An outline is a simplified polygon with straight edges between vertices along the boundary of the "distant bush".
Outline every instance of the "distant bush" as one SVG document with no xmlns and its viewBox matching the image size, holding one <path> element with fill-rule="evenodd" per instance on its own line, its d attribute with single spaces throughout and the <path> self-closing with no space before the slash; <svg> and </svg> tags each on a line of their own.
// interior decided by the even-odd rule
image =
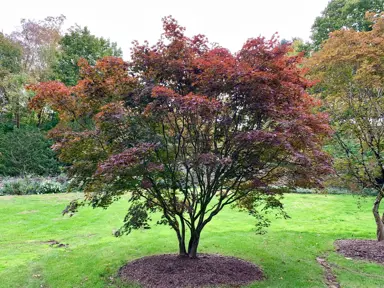
<svg viewBox="0 0 384 288">
<path fill-rule="evenodd" d="M 8 131 L 0 131 L 0 175 L 7 176 L 25 176 L 29 174 L 38 175 L 57 175 L 60 170 L 60 164 L 57 160 L 54 152 L 50 149 L 51 143 L 40 130 L 31 128 L 27 129 L 16 129 Z"/>
<path fill-rule="evenodd" d="M 22 195 L 43 194 L 62 193 L 66 192 L 67 188 L 67 182 L 61 180 L 64 178 L 37 178 L 28 177 L 24 178 L 10 178 L 2 181 L 0 188 L 0 195 Z"/>
<path fill-rule="evenodd" d="M 378 193 L 372 189 L 366 188 L 359 191 L 352 191 L 346 188 L 342 187 L 328 187 L 326 188 L 321 190 L 317 189 L 295 188 L 297 189 L 291 191 L 292 193 L 303 194 L 320 194 L 341 195 L 351 195 L 351 194 L 363 196 L 374 196 Z"/>
</svg>

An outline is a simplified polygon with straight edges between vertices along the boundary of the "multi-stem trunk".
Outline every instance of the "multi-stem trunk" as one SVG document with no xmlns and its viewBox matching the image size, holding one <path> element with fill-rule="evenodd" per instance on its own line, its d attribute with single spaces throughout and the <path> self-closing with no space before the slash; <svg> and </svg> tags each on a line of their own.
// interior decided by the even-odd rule
<svg viewBox="0 0 384 288">
<path fill-rule="evenodd" d="M 383 241 L 384 239 L 384 227 L 383 220 L 380 216 L 379 210 L 380 204 L 381 201 L 383 197 L 382 195 L 382 191 L 380 191 L 377 196 L 374 203 L 372 211 L 374 216 L 377 228 L 377 240 L 379 241 Z"/>
<path fill-rule="evenodd" d="M 197 233 L 196 231 L 192 233 L 188 243 L 188 251 L 186 248 L 185 242 L 186 238 L 177 233 L 178 235 L 179 252 L 179 256 L 183 257 L 196 258 L 197 258 L 197 251 L 199 243 L 200 237 L 200 232 Z"/>
</svg>

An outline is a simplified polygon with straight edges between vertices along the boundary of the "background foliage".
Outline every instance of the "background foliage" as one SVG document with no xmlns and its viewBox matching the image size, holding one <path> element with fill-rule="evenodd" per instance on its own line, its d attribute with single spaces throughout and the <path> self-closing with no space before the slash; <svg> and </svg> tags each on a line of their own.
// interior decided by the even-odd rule
<svg viewBox="0 0 384 288">
<path fill-rule="evenodd" d="M 56 175 L 63 164 L 58 162 L 56 155 L 50 148 L 52 142 L 46 139 L 46 132 L 57 124 L 58 120 L 57 113 L 48 107 L 38 113 L 33 112 L 28 108 L 28 103 L 33 95 L 24 89 L 27 85 L 52 79 L 59 79 L 69 84 L 76 84 L 79 76 L 77 63 L 82 57 L 87 59 L 90 63 L 95 64 L 97 59 L 107 55 L 122 56 L 121 50 L 113 43 L 106 39 L 92 35 L 88 29 L 77 26 L 63 33 L 62 26 L 66 17 L 62 15 L 57 17 L 47 17 L 41 20 L 22 19 L 20 27 L 8 35 L 0 33 L 0 176 L 24 176 L 28 174 L 43 175 Z"/>
</svg>

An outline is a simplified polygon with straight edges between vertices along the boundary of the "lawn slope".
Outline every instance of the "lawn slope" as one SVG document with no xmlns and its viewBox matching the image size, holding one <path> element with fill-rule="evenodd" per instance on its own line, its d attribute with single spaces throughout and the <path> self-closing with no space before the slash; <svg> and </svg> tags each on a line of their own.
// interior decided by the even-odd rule
<svg viewBox="0 0 384 288">
<path fill-rule="evenodd" d="M 8 288 L 15 287 L 136 287 L 131 285 L 122 285 L 115 277 L 117 270 L 126 262 L 146 255 L 177 252 L 177 244 L 172 230 L 164 226 L 155 226 L 150 230 L 134 231 L 131 235 L 117 238 L 112 235 L 114 230 L 120 227 L 128 204 L 126 199 L 122 199 L 106 210 L 85 208 L 73 217 L 61 216 L 61 211 L 71 199 L 82 197 L 80 194 L 58 194 L 52 195 L 18 196 L 0 196 L 0 287 Z M 266 235 L 255 235 L 253 218 L 238 211 L 227 209 L 210 223 L 202 235 L 200 252 L 221 254 L 239 257 L 259 265 L 265 272 L 267 279 L 249 287 L 325 287 L 322 267 L 316 261 L 316 257 L 321 256 L 327 258 L 342 287 L 384 287 L 384 266 L 372 263 L 347 259 L 335 253 L 333 243 L 335 239 L 354 238 L 373 238 L 375 230 L 373 218 L 370 211 L 372 199 L 360 200 L 355 197 L 343 195 L 314 195 L 288 194 L 284 200 L 286 210 L 292 218 L 288 220 L 278 219 L 273 222 Z"/>
</svg>

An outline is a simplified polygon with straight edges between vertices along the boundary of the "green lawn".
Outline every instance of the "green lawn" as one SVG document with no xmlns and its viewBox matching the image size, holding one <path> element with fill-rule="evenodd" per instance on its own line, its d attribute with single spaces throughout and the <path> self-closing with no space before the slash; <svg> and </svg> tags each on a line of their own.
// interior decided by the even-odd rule
<svg viewBox="0 0 384 288">
<path fill-rule="evenodd" d="M 120 227 L 128 203 L 124 199 L 114 204 L 107 210 L 85 208 L 72 218 L 61 216 L 61 212 L 70 199 L 82 196 L 73 194 L 39 196 L 0 196 L 0 287 L 50 287 L 54 288 L 77 287 L 131 287 L 119 284 L 115 277 L 117 270 L 126 262 L 146 255 L 176 252 L 177 246 L 173 232 L 165 226 L 154 226 L 152 230 L 135 231 L 130 235 L 115 239 L 111 231 Z M 356 197 L 340 195 L 311 195 L 289 194 L 284 200 L 286 210 L 292 218 L 288 220 L 278 219 L 273 222 L 266 235 L 255 235 L 253 218 L 246 214 L 227 209 L 213 220 L 203 233 L 199 252 L 217 253 L 239 257 L 255 263 L 262 267 L 267 277 L 265 281 L 250 285 L 250 287 L 325 287 L 322 268 L 316 261 L 316 256 L 326 256 L 343 287 L 384 287 L 384 266 L 366 262 L 347 259 L 335 253 L 333 244 L 334 240 L 344 238 L 373 238 L 375 230 L 373 218 L 371 214 L 371 198 L 362 201 L 359 208 Z M 55 240 L 68 245 L 67 248 L 52 247 L 46 241 Z"/>
</svg>

